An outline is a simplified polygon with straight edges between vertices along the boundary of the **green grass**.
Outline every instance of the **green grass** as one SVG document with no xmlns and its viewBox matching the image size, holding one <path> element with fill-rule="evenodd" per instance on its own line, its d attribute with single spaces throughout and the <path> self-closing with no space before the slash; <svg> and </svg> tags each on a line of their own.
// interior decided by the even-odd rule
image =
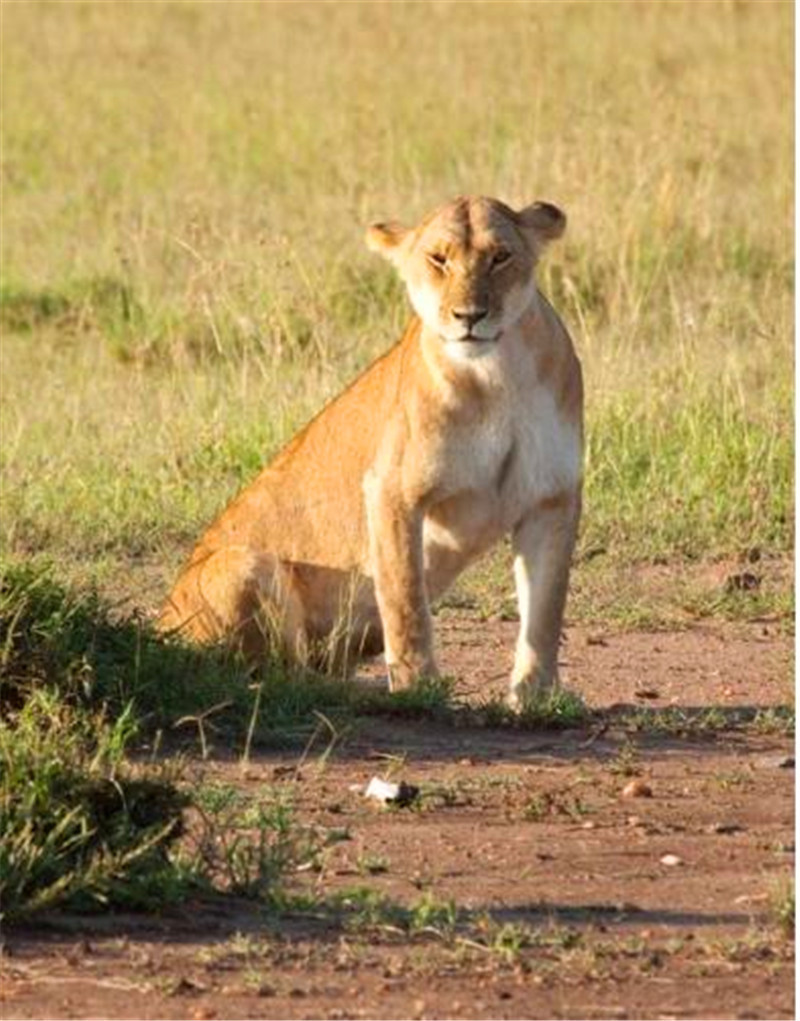
<svg viewBox="0 0 800 1021">
<path fill-rule="evenodd" d="M 124 757 L 135 726 L 130 712 L 111 720 L 101 713 L 84 714 L 48 691 L 34 691 L 19 712 L 0 721 L 0 830 L 4 834 L 0 854 L 0 895 L 3 917 L 11 921 L 51 908 L 66 906 L 83 910 L 100 907 L 153 908 L 186 895 L 190 875 L 168 857 L 170 846 L 182 832 L 182 811 L 188 800 L 165 775 L 138 776 Z"/>
<path fill-rule="evenodd" d="M 493 956 L 499 963 L 514 965 L 525 950 L 547 957 L 581 944 L 582 934 L 573 927 L 559 924 L 552 918 L 544 924 L 535 926 L 522 922 L 505 922 L 484 911 L 477 912 L 461 908 L 451 899 L 442 899 L 429 889 L 409 903 L 402 903 L 369 886 L 356 886 L 337 891 L 325 897 L 297 895 L 286 900 L 283 907 L 292 913 L 307 916 L 341 928 L 344 933 L 364 935 L 383 941 L 434 942 L 459 951 L 476 951 Z"/>
<path fill-rule="evenodd" d="M 793 939 L 795 931 L 795 885 L 793 877 L 789 877 L 775 884 L 770 892 L 770 906 L 772 918 L 787 939 Z"/>
<path fill-rule="evenodd" d="M 781 553 L 791 550 L 793 482 L 791 469 L 793 445 L 791 389 L 776 382 L 770 400 L 761 407 L 750 407 L 733 381 L 703 385 L 688 375 L 675 373 L 676 379 L 651 383 L 643 394 L 627 395 L 610 404 L 590 427 L 587 457 L 586 511 L 582 533 L 584 550 L 602 548 L 618 558 L 637 559 L 716 556 L 753 550 Z M 682 398 L 676 403 L 676 389 Z"/>
<path fill-rule="evenodd" d="M 81 335 L 90 331 L 99 331 L 107 340 L 112 351 L 123 361 L 132 357 L 131 347 L 141 333 L 144 316 L 143 308 L 126 282 L 112 277 L 97 277 L 72 282 L 62 290 L 33 290 L 4 285 L 0 291 L 0 328 L 11 333 L 27 335 L 49 324 L 58 329 L 61 334 Z"/>
<path fill-rule="evenodd" d="M 666 707 L 657 709 L 638 707 L 621 710 L 617 715 L 616 723 L 631 733 L 641 733 L 655 735 L 670 735 L 697 738 L 728 734 L 734 731 L 744 729 L 756 734 L 793 737 L 795 732 L 795 710 L 793 704 L 763 708 L 710 706 L 699 708 Z"/>
<path fill-rule="evenodd" d="M 792 326 L 793 316 L 791 7 L 781 3 L 648 4 L 633 19 L 623 4 L 602 12 L 584 4 L 454 4 L 428 25 L 415 4 L 239 5 L 233 19 L 206 5 L 11 5 L 4 14 L 3 87 L 2 375 L 0 479 L 5 493 L 0 545 L 8 554 L 57 556 L 68 580 L 95 581 L 115 597 L 152 609 L 199 530 L 320 406 L 397 336 L 409 311 L 396 276 L 364 250 L 362 232 L 372 218 L 395 216 L 410 221 L 458 191 L 487 192 L 517 203 L 547 196 L 567 208 L 570 230 L 541 267 L 541 282 L 572 329 L 586 372 L 588 457 L 582 550 L 618 563 L 732 556 L 757 547 L 765 556 L 785 557 L 792 550 Z M 382 57 L 387 33 L 405 41 L 389 63 Z M 347 56 L 357 35 L 361 57 L 355 65 Z M 688 112 L 699 127 L 683 131 Z"/>
<path fill-rule="evenodd" d="M 279 659 L 265 661 L 256 671 L 237 655 L 220 647 L 198 648 L 158 634 L 147 620 L 119 612 L 96 591 L 71 588 L 59 581 L 53 569 L 13 562 L 0 565 L 0 695 L 7 710 L 24 706 L 33 692 L 48 692 L 67 704 L 89 709 L 103 707 L 116 719 L 129 713 L 147 733 L 197 737 L 205 754 L 211 741 L 223 740 L 246 756 L 253 737 L 258 745 L 294 746 L 315 737 L 321 729 L 344 732 L 357 715 L 376 715 L 405 719 L 427 719 L 452 724 L 473 723 L 486 726 L 559 727 L 580 724 L 586 717 L 586 708 L 576 696 L 561 692 L 533 704 L 521 714 L 512 713 L 502 702 L 489 702 L 475 710 L 455 700 L 451 679 L 425 679 L 392 694 L 382 687 L 366 688 L 292 667 Z"/>
<path fill-rule="evenodd" d="M 616 397 L 589 420 L 585 506 L 580 552 L 602 553 L 616 563 L 740 555 L 754 549 L 767 556 L 785 556 L 792 548 L 792 407 L 788 388 L 777 386 L 760 407 L 750 408 L 732 381 L 720 388 L 686 378 L 677 409 L 673 390 L 650 385 L 644 395 Z M 5 547 L 15 553 L 43 553 L 62 556 L 77 578 L 86 574 L 86 559 L 97 564 L 97 581 L 119 580 L 122 565 L 134 559 L 160 568 L 157 576 L 144 575 L 150 586 L 144 605 L 153 606 L 182 553 L 228 497 L 251 479 L 312 408 L 303 398 L 293 414 L 278 406 L 276 421 L 236 403 L 225 414 L 241 413 L 242 420 L 202 422 L 191 436 L 185 435 L 190 422 L 208 400 L 202 392 L 188 422 L 161 422 L 154 408 L 153 446 L 135 450 L 115 449 L 157 395 L 166 400 L 166 383 L 154 381 L 152 394 L 140 378 L 129 395 L 122 395 L 123 434 L 113 433 L 96 445 L 58 454 L 55 429 L 63 427 L 62 394 L 38 427 L 9 420 L 3 461 L 9 481 L 3 527 Z M 80 412 L 88 435 L 102 436 L 101 421 L 92 424 L 92 407 L 101 395 L 91 394 Z M 115 367 L 104 388 L 103 401 L 113 401 L 125 371 Z M 226 365 L 213 385 L 215 402 L 225 381 L 236 388 L 234 368 Z M 122 467 L 120 473 L 107 470 L 112 459 Z M 142 410 L 132 407 L 141 398 Z M 71 403 L 77 409 L 80 394 Z"/>
<path fill-rule="evenodd" d="M 4 566 L 0 579 L 0 640 L 3 654 L 0 663 L 0 691 L 5 705 L 24 704 L 32 689 L 53 691 L 60 698 L 81 706 L 106 706 L 117 717 L 130 707 L 136 719 L 150 731 L 174 726 L 188 713 L 199 719 L 214 707 L 221 707 L 212 720 L 216 727 L 227 726 L 227 732 L 244 732 L 255 705 L 254 681 L 242 660 L 222 649 L 197 649 L 158 636 L 150 624 L 135 616 L 115 615 L 108 602 L 92 590 L 79 592 L 62 586 L 51 571 L 13 563 Z M 291 676 L 280 662 L 267 662 L 257 680 L 274 693 L 271 715 L 263 714 L 263 738 L 274 732 L 279 741 L 284 731 L 314 705 L 324 708 L 332 699 L 322 691 L 337 692 L 334 682 L 308 680 L 299 696 L 291 686 Z"/>
<path fill-rule="evenodd" d="M 509 727 L 521 729 L 566 729 L 585 725 L 591 718 L 591 713 L 580 696 L 565 689 L 558 689 L 553 692 L 535 698 L 526 704 L 518 711 L 510 709 L 505 700 L 498 698 L 486 700 L 475 708 L 465 709 L 465 717 L 479 725 Z"/>
<path fill-rule="evenodd" d="M 189 649 L 162 639 L 139 619 L 117 618 L 97 594 L 69 592 L 48 573 L 6 564 L 0 582 L 0 784 L 0 899 L 5 920 L 16 921 L 53 909 L 86 910 L 111 907 L 154 910 L 196 894 L 219 892 L 269 899 L 285 875 L 317 855 L 317 835 L 296 822 L 291 806 L 270 795 L 242 806 L 238 798 L 213 797 L 184 783 L 178 758 L 135 764 L 129 754 L 132 745 L 141 752 L 145 737 L 152 748 L 184 721 L 199 729 L 203 752 L 220 737 L 248 752 L 252 736 L 260 743 L 294 744 L 312 734 L 321 707 L 344 714 L 352 699 L 341 687 L 309 676 L 299 681 L 277 663 L 267 664 L 257 679 L 266 694 L 260 704 L 254 698 L 251 675 L 237 659 L 218 650 Z M 194 825 L 185 826 L 186 812 L 194 813 Z"/>
<path fill-rule="evenodd" d="M 187 712 L 193 723 L 244 747 L 253 724 L 258 742 L 291 744 L 313 732 L 313 712 L 331 701 L 333 685 L 310 678 L 295 687 L 278 663 L 265 666 L 259 682 L 268 690 L 264 713 L 256 718 L 250 676 L 239 661 L 219 650 L 200 651 L 162 640 L 141 619 L 116 617 L 96 593 L 72 593 L 47 574 L 25 565 L 5 565 L 0 580 L 0 708 L 0 900 L 4 919 L 15 922 L 52 909 L 89 910 L 101 908 L 158 909 L 203 891 L 266 897 L 295 865 L 313 858 L 316 838 L 296 823 L 289 807 L 274 799 L 251 805 L 243 816 L 238 805 L 196 797 L 181 778 L 180 760 L 172 757 L 160 765 L 131 762 L 129 750 L 173 733 Z M 187 843 L 185 813 L 200 813 Z M 340 698 L 333 706 L 342 709 L 347 701 Z"/>
<path fill-rule="evenodd" d="M 68 703 L 52 691 L 37 690 L 21 709 L 0 719 L 0 827 L 4 837 L 0 853 L 0 898 L 4 923 L 17 923 L 45 913 L 108 910 L 161 911 L 184 900 L 232 895 L 273 905 L 285 881 L 299 868 L 315 867 L 324 846 L 324 835 L 299 821 L 290 802 L 271 794 L 240 800 L 210 799 L 202 787 L 197 794 L 174 760 L 165 765 L 133 766 L 126 753 L 136 730 L 131 712 L 115 719 L 103 712 L 90 713 Z"/>
<path fill-rule="evenodd" d="M 523 808 L 522 816 L 525 820 L 537 822 L 554 817 L 565 817 L 573 821 L 579 821 L 592 811 L 589 807 L 580 797 L 568 792 L 556 791 L 551 790 L 536 794 L 531 797 Z"/>
</svg>

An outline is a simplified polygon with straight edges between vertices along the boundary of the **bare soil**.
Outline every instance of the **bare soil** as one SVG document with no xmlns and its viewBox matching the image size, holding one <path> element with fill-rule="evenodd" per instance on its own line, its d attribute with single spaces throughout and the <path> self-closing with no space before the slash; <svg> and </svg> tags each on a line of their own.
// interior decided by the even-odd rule
<svg viewBox="0 0 800 1021">
<path fill-rule="evenodd" d="M 277 1018 L 781 1018 L 794 1016 L 794 948 L 774 917 L 773 900 L 794 867 L 794 743 L 774 727 L 742 724 L 754 709 L 791 701 L 792 640 L 769 623 L 713 624 L 674 632 L 624 633 L 572 626 L 563 646 L 563 680 L 595 707 L 639 706 L 638 729 L 616 711 L 580 730 L 534 733 L 508 728 L 466 728 L 375 719 L 359 724 L 326 763 L 309 756 L 296 778 L 281 767 L 297 762 L 298 755 L 262 754 L 246 772 L 224 748 L 197 769 L 198 777 L 256 789 L 259 784 L 291 783 L 300 819 L 341 829 L 344 837 L 326 853 L 322 872 L 297 878 L 310 891 L 322 894 L 366 885 L 407 906 L 427 892 L 438 904 L 453 899 L 461 913 L 452 932 L 432 926 L 413 935 L 389 923 L 372 927 L 319 910 L 276 916 L 249 902 L 200 903 L 161 914 L 49 919 L 33 928 L 6 933 L 0 1006 L 3 1018 Z M 504 687 L 516 628 L 512 622 L 481 623 L 453 612 L 438 622 L 443 664 L 475 701 Z M 423 786 L 426 795 L 417 807 L 387 811 L 368 802 L 353 786 L 389 774 Z M 717 708 L 711 729 L 668 725 L 671 707 Z M 637 778 L 649 787 L 653 796 L 625 797 L 622 790 Z M 513 946 L 516 923 L 528 925 L 528 945 Z M 506 925 L 503 939 L 479 938 Z"/>
</svg>

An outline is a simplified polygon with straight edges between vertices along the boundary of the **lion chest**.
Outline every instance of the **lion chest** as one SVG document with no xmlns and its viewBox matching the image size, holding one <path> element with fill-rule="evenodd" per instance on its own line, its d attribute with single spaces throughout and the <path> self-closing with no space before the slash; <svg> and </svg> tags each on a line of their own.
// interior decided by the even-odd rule
<svg viewBox="0 0 800 1021">
<path fill-rule="evenodd" d="M 550 390 L 536 379 L 534 372 L 526 365 L 511 364 L 501 380 L 503 390 L 490 414 L 470 427 L 457 431 L 440 450 L 441 479 L 437 488 L 441 495 L 426 512 L 423 534 L 426 564 L 435 574 L 440 566 L 445 574 L 457 573 L 463 565 L 512 530 L 538 503 L 577 486 L 581 470 L 581 446 L 579 425 L 565 417 Z"/>
</svg>

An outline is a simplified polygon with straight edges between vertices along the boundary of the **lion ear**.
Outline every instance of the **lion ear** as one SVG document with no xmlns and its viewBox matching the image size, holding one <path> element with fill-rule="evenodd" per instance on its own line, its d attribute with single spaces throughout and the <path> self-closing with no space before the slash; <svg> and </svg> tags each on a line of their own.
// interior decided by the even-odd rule
<svg viewBox="0 0 800 1021">
<path fill-rule="evenodd" d="M 373 223 L 366 232 L 366 243 L 369 249 L 379 253 L 392 260 L 396 260 L 403 242 L 409 234 L 408 230 L 396 221 Z"/>
<path fill-rule="evenodd" d="M 546 202 L 537 201 L 517 213 L 517 221 L 524 234 L 528 235 L 535 248 L 540 249 L 550 242 L 562 236 L 566 228 L 567 220 L 566 215 L 556 206 Z"/>
</svg>

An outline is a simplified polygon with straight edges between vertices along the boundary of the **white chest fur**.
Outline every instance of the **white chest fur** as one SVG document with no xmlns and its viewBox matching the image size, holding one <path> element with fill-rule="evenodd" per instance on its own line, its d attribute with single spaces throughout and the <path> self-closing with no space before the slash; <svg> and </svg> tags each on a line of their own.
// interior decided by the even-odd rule
<svg viewBox="0 0 800 1021">
<path fill-rule="evenodd" d="M 550 382 L 539 377 L 534 354 L 519 334 L 512 332 L 486 354 L 462 363 L 462 370 L 473 374 L 486 394 L 483 414 L 456 430 L 445 440 L 443 489 L 451 494 L 461 490 L 484 491 L 493 489 L 502 502 L 522 503 L 544 499 L 576 484 L 581 473 L 581 448 L 579 424 L 560 408 Z"/>
<path fill-rule="evenodd" d="M 439 490 L 441 497 L 426 516 L 424 533 L 427 563 L 434 563 L 438 552 L 462 553 L 469 558 L 512 529 L 539 502 L 576 487 L 581 475 L 581 445 L 579 424 L 565 415 L 547 381 L 539 379 L 534 355 L 521 337 L 512 333 L 504 337 L 499 345 L 478 357 L 461 360 L 460 370 L 473 373 L 487 395 L 484 413 L 457 429 L 443 441 L 438 460 L 441 471 Z"/>
</svg>

